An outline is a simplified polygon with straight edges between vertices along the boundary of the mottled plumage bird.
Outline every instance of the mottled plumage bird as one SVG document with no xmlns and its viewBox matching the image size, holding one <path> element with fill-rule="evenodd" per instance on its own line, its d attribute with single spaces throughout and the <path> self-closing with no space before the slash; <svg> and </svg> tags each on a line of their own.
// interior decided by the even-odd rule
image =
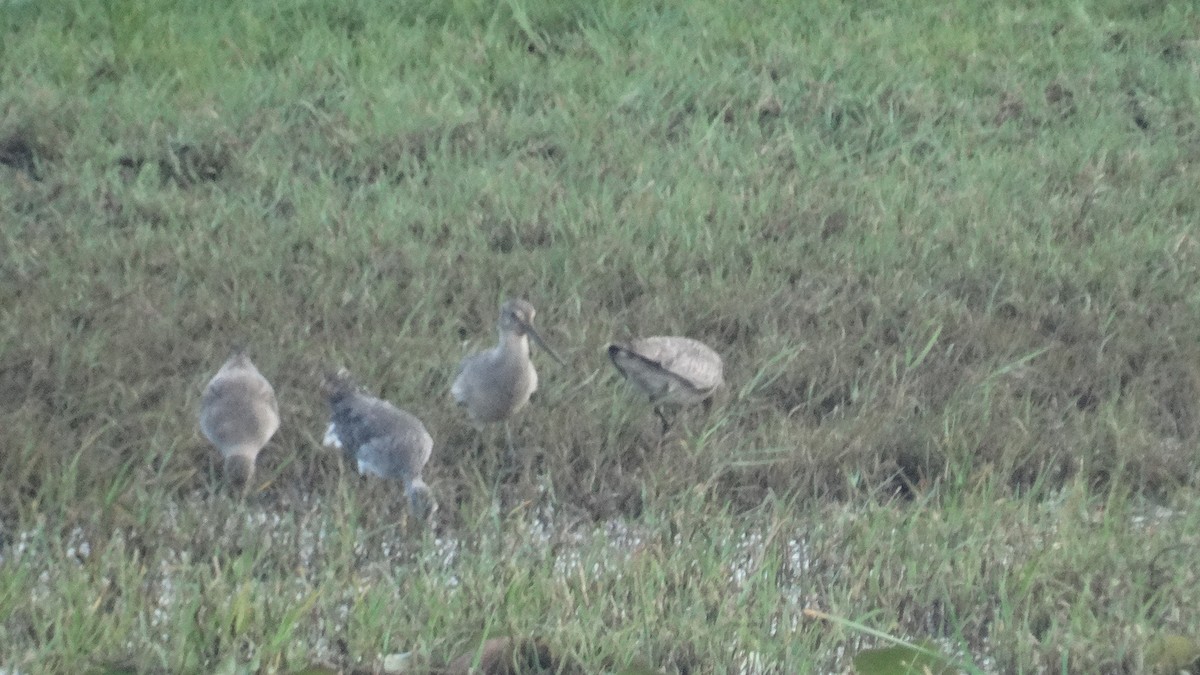
<svg viewBox="0 0 1200 675">
<path fill-rule="evenodd" d="M 253 477 L 257 455 L 280 426 L 278 406 L 273 387 L 257 369 L 243 350 L 237 349 L 232 354 L 206 386 L 202 396 L 199 420 L 202 433 L 221 452 L 224 462 L 224 474 L 234 486 L 244 490 Z"/>
<path fill-rule="evenodd" d="M 422 471 L 432 452 L 433 440 L 423 424 L 418 418 L 386 401 L 369 395 L 358 386 L 345 368 L 325 377 L 324 388 L 331 410 L 331 420 L 324 439 L 325 445 L 342 449 L 344 457 L 363 475 L 370 474 L 386 479 L 401 479 L 413 515 L 420 521 L 426 521 L 438 507 L 430 487 L 422 479 Z"/>
<path fill-rule="evenodd" d="M 634 339 L 626 343 L 613 343 L 608 348 L 608 354 L 617 370 L 630 382 L 647 395 L 663 425 L 663 434 L 669 429 L 669 423 L 662 409 L 667 404 L 686 405 L 702 402 L 707 410 L 710 406 L 713 393 L 723 382 L 723 365 L 721 357 L 707 345 L 691 338 L 672 336 L 655 336 Z"/>
<path fill-rule="evenodd" d="M 510 417 L 527 403 L 538 385 L 538 376 L 530 357 L 529 337 L 561 365 L 566 365 L 543 341 L 532 325 L 536 309 L 528 302 L 521 299 L 510 299 L 501 305 L 498 323 L 499 340 L 495 347 L 464 357 L 451 388 L 452 395 L 458 405 L 465 407 L 470 419 L 477 427 L 496 422 L 504 422 L 510 459 L 514 454 L 511 430 L 508 423 Z"/>
</svg>

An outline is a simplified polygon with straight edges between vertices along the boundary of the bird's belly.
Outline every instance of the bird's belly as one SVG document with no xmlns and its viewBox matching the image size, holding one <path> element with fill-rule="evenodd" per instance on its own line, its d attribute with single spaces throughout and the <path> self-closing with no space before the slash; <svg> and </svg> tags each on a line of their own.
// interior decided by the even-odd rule
<svg viewBox="0 0 1200 675">
<path fill-rule="evenodd" d="M 529 367 L 506 372 L 502 371 L 496 373 L 496 377 L 489 378 L 473 390 L 468 406 L 472 419 L 480 423 L 498 422 L 510 416 L 526 404 L 537 387 L 537 376 L 533 368 Z"/>
</svg>

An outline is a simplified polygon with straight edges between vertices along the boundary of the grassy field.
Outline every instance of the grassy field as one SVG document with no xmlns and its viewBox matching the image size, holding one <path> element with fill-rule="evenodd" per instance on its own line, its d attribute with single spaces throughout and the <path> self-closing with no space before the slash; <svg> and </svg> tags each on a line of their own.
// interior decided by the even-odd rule
<svg viewBox="0 0 1200 675">
<path fill-rule="evenodd" d="M 854 652 L 887 643 L 863 631 L 803 614 L 811 608 L 911 641 L 928 640 L 987 673 L 1138 673 L 1152 670 L 1156 641 L 1200 634 L 1200 234 L 1200 12 L 1192 2 L 692 2 L 296 0 L 292 2 L 0 0 L 0 672 L 273 672 L 319 663 L 368 671 L 407 651 L 410 672 L 436 672 L 499 636 L 536 644 L 546 670 L 566 672 L 767 673 L 848 672 Z M 408 523 L 399 487 L 357 478 L 320 442 L 327 414 L 318 373 L 337 364 L 426 423 L 436 442 L 427 477 L 442 505 L 430 529 Z M 494 341 L 497 306 L 512 295 L 538 306 L 537 326 L 569 367 L 535 353 L 543 388 L 514 427 L 527 472 L 498 481 L 503 433 L 489 433 L 484 449 L 447 390 L 461 356 Z M 259 459 L 259 483 L 243 502 L 232 496 L 195 421 L 202 386 L 239 341 L 277 388 L 284 423 Z M 661 442 L 656 418 L 605 361 L 606 342 L 646 334 L 690 334 L 725 355 L 727 385 L 709 415 L 692 409 Z"/>
</svg>

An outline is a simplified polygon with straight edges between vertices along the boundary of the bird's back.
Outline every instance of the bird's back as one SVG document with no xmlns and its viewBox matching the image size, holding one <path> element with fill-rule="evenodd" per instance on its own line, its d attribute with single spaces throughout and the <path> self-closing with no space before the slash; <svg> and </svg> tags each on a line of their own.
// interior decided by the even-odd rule
<svg viewBox="0 0 1200 675">
<path fill-rule="evenodd" d="M 238 449 L 252 447 L 256 450 L 266 443 L 279 427 L 278 405 L 273 389 L 269 383 L 257 370 L 251 367 L 224 367 L 207 385 L 201 400 L 200 426 L 204 435 L 225 454 Z"/>
<path fill-rule="evenodd" d="M 358 392 L 350 392 L 331 399 L 333 433 L 341 444 L 348 460 L 356 465 L 361 472 L 372 473 L 387 478 L 402 478 L 406 480 L 419 476 L 432 451 L 432 439 L 422 422 L 418 418 L 386 401 Z"/>
<path fill-rule="evenodd" d="M 691 338 L 671 336 L 657 336 L 632 340 L 627 344 L 612 344 L 609 349 L 610 358 L 622 374 L 657 402 L 674 402 L 685 403 L 697 401 L 707 397 L 723 383 L 723 364 L 720 356 L 705 344 Z"/>
</svg>

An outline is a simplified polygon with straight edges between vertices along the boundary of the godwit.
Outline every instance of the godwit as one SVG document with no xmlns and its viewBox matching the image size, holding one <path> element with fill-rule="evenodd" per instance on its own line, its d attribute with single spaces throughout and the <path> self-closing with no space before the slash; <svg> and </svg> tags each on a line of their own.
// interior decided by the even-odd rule
<svg viewBox="0 0 1200 675">
<path fill-rule="evenodd" d="M 423 522 L 427 520 L 437 508 L 437 503 L 429 487 L 422 478 L 422 471 L 432 452 L 433 440 L 423 424 L 418 418 L 384 400 L 368 395 L 354 381 L 344 368 L 325 377 L 324 388 L 331 410 L 331 420 L 324 438 L 325 445 L 342 449 L 345 459 L 356 466 L 360 474 L 371 474 L 382 478 L 401 480 L 414 517 Z"/>
<path fill-rule="evenodd" d="M 458 405 L 465 407 L 472 422 L 478 427 L 497 422 L 504 421 L 510 461 L 515 455 L 509 418 L 526 404 L 538 385 L 538 376 L 530 357 L 529 337 L 561 365 L 566 365 L 543 341 L 532 325 L 535 309 L 529 302 L 519 299 L 510 299 L 501 305 L 498 322 L 499 342 L 490 349 L 467 356 L 461 363 L 458 374 L 451 387 L 451 393 Z"/>
<path fill-rule="evenodd" d="M 235 487 L 245 490 L 252 479 L 257 455 L 279 427 L 278 405 L 272 386 L 256 368 L 243 350 L 237 349 L 228 359 L 207 385 L 202 396 L 199 420 L 202 433 L 221 452 L 224 462 L 224 474 Z"/>
<path fill-rule="evenodd" d="M 628 380 L 647 395 L 662 423 L 664 435 L 670 426 L 661 406 L 667 404 L 686 405 L 702 402 L 707 412 L 711 405 L 711 398 L 714 392 L 723 382 L 723 365 L 721 357 L 707 345 L 691 338 L 672 336 L 656 336 L 634 339 L 626 343 L 614 343 L 608 347 L 609 356 L 617 370 Z"/>
</svg>

